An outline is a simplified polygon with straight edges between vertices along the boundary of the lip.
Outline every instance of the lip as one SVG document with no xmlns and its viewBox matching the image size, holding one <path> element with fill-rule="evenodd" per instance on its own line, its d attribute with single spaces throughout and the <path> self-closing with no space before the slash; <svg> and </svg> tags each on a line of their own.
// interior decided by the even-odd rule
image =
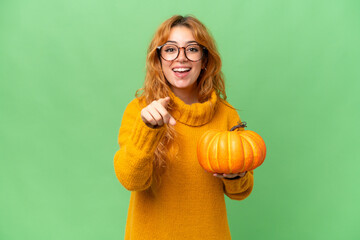
<svg viewBox="0 0 360 240">
<path fill-rule="evenodd" d="M 184 78 L 188 76 L 192 69 L 192 67 L 188 66 L 174 66 L 172 69 L 173 74 L 177 77 L 180 78 Z M 187 72 L 175 72 L 174 69 L 176 68 L 189 68 L 191 69 Z"/>
<path fill-rule="evenodd" d="M 188 76 L 189 72 L 185 72 L 181 73 L 177 72 L 173 72 L 176 77 L 181 78 L 186 78 L 184 77 Z"/>
<path fill-rule="evenodd" d="M 179 78 L 184 78 L 188 76 L 191 71 L 191 68 L 190 71 L 186 72 L 178 72 L 172 71 L 175 76 Z"/>
</svg>

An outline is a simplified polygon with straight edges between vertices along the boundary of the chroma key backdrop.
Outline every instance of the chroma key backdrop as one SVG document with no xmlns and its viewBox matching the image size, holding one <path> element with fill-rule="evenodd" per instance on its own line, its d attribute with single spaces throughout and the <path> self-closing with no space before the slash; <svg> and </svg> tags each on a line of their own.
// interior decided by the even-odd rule
<svg viewBox="0 0 360 240">
<path fill-rule="evenodd" d="M 359 97 L 360 87 L 360 2 L 356 0 L 272 0 L 172 1 L 74 0 L 51 1 L 47 0 L 0 0 L 0 240 L 73 240 L 123 239 L 130 194 L 117 180 L 114 172 L 113 157 L 118 148 L 117 137 L 124 109 L 144 82 L 146 50 L 153 35 L 160 23 L 175 14 L 192 14 L 204 23 L 215 38 L 223 63 L 222 69 L 225 77 L 228 100 L 237 110 L 242 120 L 247 122 L 248 128 L 262 135 L 267 147 L 267 155 L 263 164 L 254 171 L 254 189 L 250 196 L 242 201 L 232 200 L 225 196 L 232 239 L 272 239 L 276 240 L 317 239 L 360 239 L 359 145 L 360 123 Z"/>
</svg>

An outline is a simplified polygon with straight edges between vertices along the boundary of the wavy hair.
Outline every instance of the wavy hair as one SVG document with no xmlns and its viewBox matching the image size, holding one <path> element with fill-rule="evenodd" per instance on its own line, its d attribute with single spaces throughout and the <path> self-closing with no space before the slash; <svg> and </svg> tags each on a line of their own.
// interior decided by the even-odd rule
<svg viewBox="0 0 360 240">
<path fill-rule="evenodd" d="M 175 15 L 163 22 L 158 28 L 148 48 L 146 62 L 146 74 L 143 88 L 137 90 L 135 96 L 144 100 L 146 105 L 150 104 L 152 101 L 169 96 L 170 88 L 170 84 L 166 79 L 162 71 L 160 59 L 156 48 L 167 42 L 172 28 L 176 26 L 184 26 L 190 29 L 196 41 L 207 49 L 204 57 L 202 61 L 205 66 L 201 71 L 196 83 L 199 97 L 199 102 L 204 102 L 209 99 L 214 89 L 219 99 L 226 100 L 225 86 L 223 74 L 221 70 L 222 63 L 213 38 L 210 34 L 205 26 L 195 17 L 191 15 L 183 16 L 179 15 Z M 167 162 L 170 156 L 169 148 L 173 141 L 176 134 L 173 126 L 167 124 L 165 136 L 160 141 L 155 151 L 153 163 L 153 178 L 159 185 L 161 182 L 161 176 L 166 170 L 167 166 Z M 167 108 L 170 112 L 173 108 L 173 103 L 171 100 Z"/>
</svg>

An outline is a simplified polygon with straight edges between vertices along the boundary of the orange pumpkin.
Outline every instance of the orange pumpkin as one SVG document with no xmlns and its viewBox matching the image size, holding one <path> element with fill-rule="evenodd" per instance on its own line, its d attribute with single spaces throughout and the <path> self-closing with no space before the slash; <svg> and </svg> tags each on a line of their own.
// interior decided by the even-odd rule
<svg viewBox="0 0 360 240">
<path fill-rule="evenodd" d="M 197 151 L 198 160 L 201 166 L 207 171 L 213 173 L 226 173 L 226 174 L 243 172 L 252 170 L 260 166 L 264 161 L 266 154 L 266 147 L 264 142 L 260 135 L 250 130 L 243 130 L 246 126 L 246 122 L 241 122 L 240 124 L 235 126 L 229 131 L 215 130 L 216 129 L 209 130 L 202 135 L 198 142 Z"/>
</svg>

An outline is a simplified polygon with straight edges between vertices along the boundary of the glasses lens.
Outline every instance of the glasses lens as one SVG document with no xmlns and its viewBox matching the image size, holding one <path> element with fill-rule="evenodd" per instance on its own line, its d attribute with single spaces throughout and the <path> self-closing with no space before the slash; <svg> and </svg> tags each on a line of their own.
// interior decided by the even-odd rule
<svg viewBox="0 0 360 240">
<path fill-rule="evenodd" d="M 175 59 L 178 55 L 178 50 L 177 46 L 168 44 L 165 44 L 161 49 L 161 56 L 166 60 L 170 61 Z"/>
<path fill-rule="evenodd" d="M 170 44 L 166 44 L 162 46 L 161 49 L 160 53 L 162 58 L 168 61 L 172 61 L 176 59 L 178 57 L 179 53 L 179 48 L 175 45 Z M 185 50 L 186 56 L 190 61 L 199 61 L 203 56 L 203 49 L 200 45 L 196 44 L 190 44 L 192 45 L 188 45 Z"/>
<path fill-rule="evenodd" d="M 197 61 L 201 59 L 203 55 L 203 48 L 200 46 L 196 44 L 192 45 L 190 45 L 186 47 L 186 55 L 189 60 L 193 61 Z"/>
</svg>

